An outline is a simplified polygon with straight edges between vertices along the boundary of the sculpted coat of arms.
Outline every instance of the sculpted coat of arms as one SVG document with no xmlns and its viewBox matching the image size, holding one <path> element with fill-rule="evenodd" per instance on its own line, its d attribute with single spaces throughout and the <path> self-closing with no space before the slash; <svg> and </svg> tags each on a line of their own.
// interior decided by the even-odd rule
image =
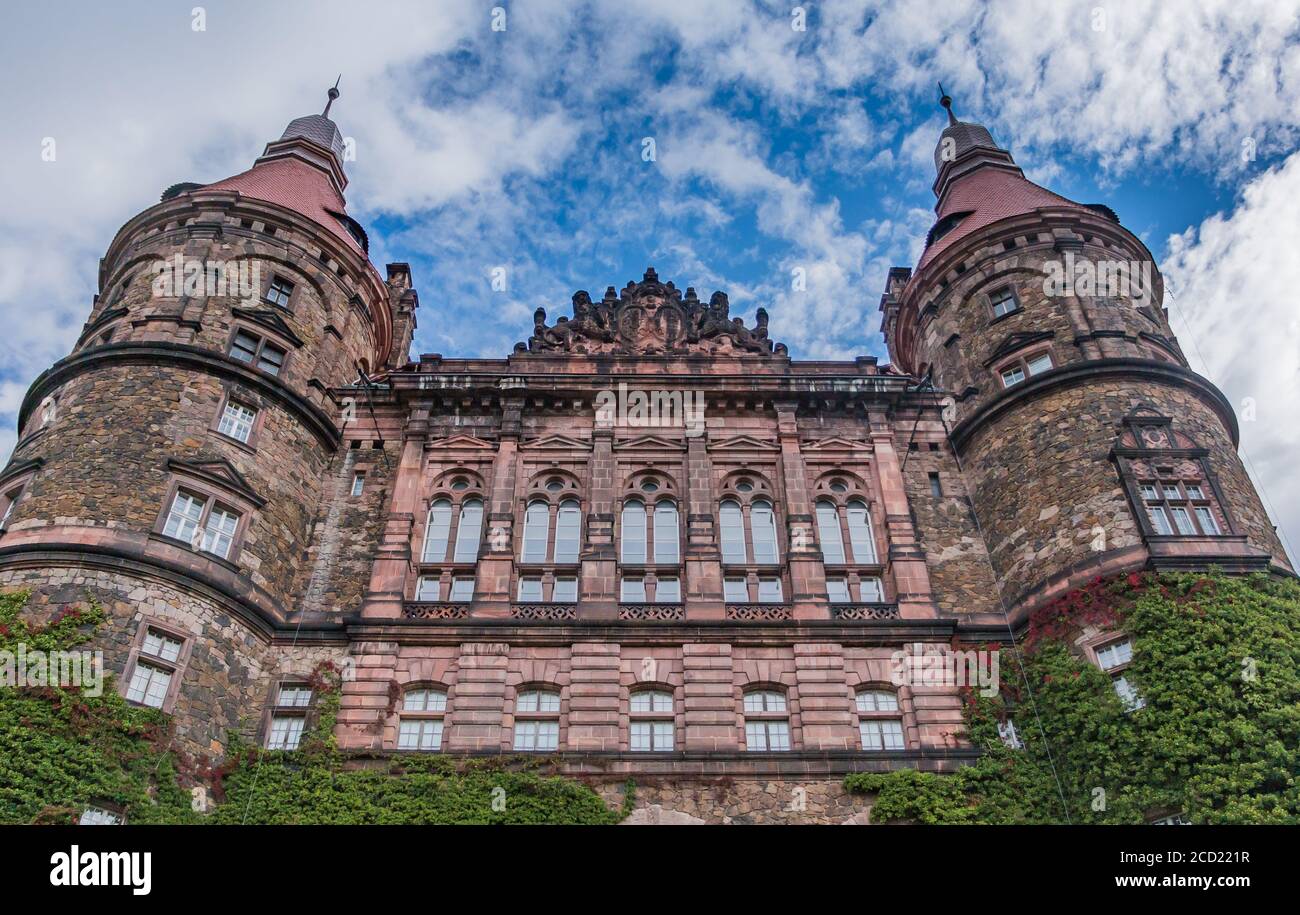
<svg viewBox="0 0 1300 915">
<path fill-rule="evenodd" d="M 768 338 L 768 316 L 764 308 L 757 309 L 755 326 L 747 329 L 742 318 L 730 316 L 727 295 L 715 291 L 706 306 L 689 287 L 684 294 L 671 283 L 660 282 L 653 268 L 649 268 L 641 282 L 630 282 L 618 295 L 611 285 L 600 302 L 593 302 L 588 292 L 580 291 L 573 296 L 573 318 L 559 317 L 553 326 L 547 326 L 545 309 L 538 307 L 534 317 L 534 332 L 527 342 L 515 346 L 517 352 L 555 352 L 584 354 L 625 353 L 638 355 L 747 353 L 786 355 L 785 344 L 775 344 Z"/>
</svg>

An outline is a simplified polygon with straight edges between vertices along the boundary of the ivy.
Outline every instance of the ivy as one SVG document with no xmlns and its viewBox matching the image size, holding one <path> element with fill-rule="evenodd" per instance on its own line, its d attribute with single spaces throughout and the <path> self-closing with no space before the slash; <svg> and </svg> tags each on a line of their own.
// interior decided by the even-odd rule
<svg viewBox="0 0 1300 915">
<path fill-rule="evenodd" d="M 1061 823 L 1074 823 L 1137 824 L 1157 814 L 1183 812 L 1193 823 L 1298 823 L 1300 813 L 1300 582 L 1262 574 L 1248 577 L 1170 573 L 1097 581 L 1062 597 L 1033 616 L 1020 643 L 1024 680 L 1016 654 L 1005 649 L 999 662 L 1003 681 L 999 696 L 968 695 L 966 715 L 970 741 L 985 752 L 975 764 L 948 775 L 907 770 L 850 775 L 845 781 L 848 790 L 876 794 L 873 822 L 910 821 L 929 823 Z M 1121 629 L 1133 639 L 1134 658 L 1125 675 L 1146 702 L 1142 709 L 1125 711 L 1107 675 L 1071 652 L 1070 645 L 1084 625 Z M 996 726 L 1012 713 L 1025 748 L 1016 751 L 1002 743 Z"/>
<path fill-rule="evenodd" d="M 132 705 L 119 696 L 106 677 L 102 696 L 87 696 L 77 689 L 0 687 L 0 823 L 74 822 L 88 805 L 109 806 L 122 811 L 131 823 L 370 824 L 606 824 L 622 820 L 634 806 L 635 787 L 628 781 L 621 810 L 611 810 L 594 790 L 576 781 L 550 774 L 555 761 L 531 756 L 470 760 L 428 754 L 362 759 L 339 751 L 334 735 L 340 700 L 340 677 L 333 665 L 323 664 L 309 677 L 318 697 L 317 719 L 295 752 L 264 751 L 235 739 L 220 767 L 190 759 L 173 745 L 169 716 Z M 96 602 L 60 613 L 43 627 L 32 626 L 19 615 L 30 594 L 20 591 L 0 595 L 0 650 L 69 650 L 87 641 L 106 619 Z M 215 808 L 205 816 L 193 811 L 185 786 L 211 783 Z"/>
</svg>

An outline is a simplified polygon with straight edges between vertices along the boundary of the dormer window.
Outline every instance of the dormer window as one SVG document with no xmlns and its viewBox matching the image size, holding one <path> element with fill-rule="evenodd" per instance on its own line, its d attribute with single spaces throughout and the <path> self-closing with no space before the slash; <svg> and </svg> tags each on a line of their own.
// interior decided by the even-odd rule
<svg viewBox="0 0 1300 915">
<path fill-rule="evenodd" d="M 268 288 L 265 299 L 268 303 L 285 310 L 289 310 L 289 304 L 294 288 L 294 283 L 279 276 L 274 276 Z"/>
</svg>

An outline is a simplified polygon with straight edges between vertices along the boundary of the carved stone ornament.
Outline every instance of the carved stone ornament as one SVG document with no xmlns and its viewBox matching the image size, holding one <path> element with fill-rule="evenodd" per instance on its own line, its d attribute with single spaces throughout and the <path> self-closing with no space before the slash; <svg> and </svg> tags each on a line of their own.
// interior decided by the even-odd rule
<svg viewBox="0 0 1300 915">
<path fill-rule="evenodd" d="M 700 301 L 691 287 L 684 294 L 670 282 L 662 284 L 653 268 L 648 268 L 641 282 L 631 282 L 618 294 L 609 286 L 602 300 L 594 303 L 586 290 L 573 295 L 573 318 L 559 317 L 553 326 L 547 326 L 545 309 L 538 307 L 534 317 L 534 332 L 527 343 L 516 344 L 515 352 L 596 354 L 621 353 L 640 355 L 749 353 L 787 355 L 785 344 L 775 344 L 768 338 L 768 316 L 765 309 L 757 309 L 755 328 L 746 328 L 742 318 L 730 316 L 727 295 L 715 291 L 707 305 Z"/>
</svg>

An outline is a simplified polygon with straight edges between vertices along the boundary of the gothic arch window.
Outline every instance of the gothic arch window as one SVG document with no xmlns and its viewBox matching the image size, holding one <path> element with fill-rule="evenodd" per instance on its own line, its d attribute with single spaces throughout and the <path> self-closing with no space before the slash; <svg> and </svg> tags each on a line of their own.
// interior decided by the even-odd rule
<svg viewBox="0 0 1300 915">
<path fill-rule="evenodd" d="M 415 600 L 431 602 L 462 602 L 472 600 L 474 595 L 475 569 L 482 544 L 484 515 L 484 485 L 478 475 L 466 470 L 454 470 L 439 477 L 435 483 L 426 518 L 420 555 L 421 565 L 415 588 Z"/>
<path fill-rule="evenodd" d="M 822 477 L 814 488 L 814 510 L 826 573 L 828 599 L 833 604 L 876 603 L 886 601 L 886 589 L 883 578 L 883 567 L 880 561 L 881 550 L 872 516 L 872 499 L 863 482 L 854 475 L 839 471 L 835 471 Z"/>
<path fill-rule="evenodd" d="M 516 600 L 528 603 L 542 602 L 575 603 L 578 596 L 578 576 L 582 539 L 582 508 L 577 479 L 566 473 L 550 470 L 537 475 L 530 483 L 523 510 Z"/>
</svg>

